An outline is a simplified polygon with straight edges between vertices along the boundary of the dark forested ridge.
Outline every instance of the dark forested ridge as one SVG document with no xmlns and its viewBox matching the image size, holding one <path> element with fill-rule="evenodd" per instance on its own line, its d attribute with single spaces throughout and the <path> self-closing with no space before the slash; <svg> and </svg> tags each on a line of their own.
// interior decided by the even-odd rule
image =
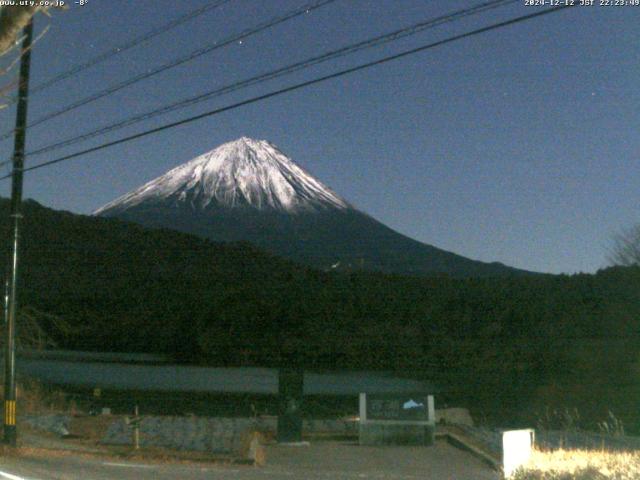
<svg viewBox="0 0 640 480">
<path fill-rule="evenodd" d="M 586 422 L 605 417 L 608 408 L 625 421 L 629 430 L 637 429 L 640 394 L 640 268 L 611 268 L 592 275 L 554 276 L 546 275 L 468 279 L 406 277 L 371 273 L 324 273 L 272 256 L 245 244 L 220 244 L 168 230 L 151 230 L 114 219 L 90 217 L 54 211 L 30 201 L 25 203 L 19 303 L 60 317 L 73 326 L 71 333 L 50 332 L 62 347 L 112 351 L 162 352 L 174 355 L 178 360 L 206 364 L 245 365 L 277 365 L 295 360 L 308 368 L 384 369 L 434 381 L 446 391 L 442 396 L 487 415 L 529 420 L 546 407 L 580 407 Z M 8 246 L 8 201 L 0 201 L 0 214 L 3 221 L 3 256 Z"/>
<path fill-rule="evenodd" d="M 150 227 L 167 227 L 220 242 L 245 241 L 257 246 L 261 249 L 291 260 L 323 270 L 332 269 L 343 272 L 360 271 L 371 271 L 409 275 L 429 275 L 444 274 L 456 277 L 483 277 L 529 275 L 534 273 L 507 266 L 498 262 L 488 263 L 470 259 L 409 238 L 395 231 L 366 214 L 354 209 L 339 210 L 333 209 L 296 214 L 255 210 L 250 208 L 237 208 L 211 207 L 205 211 L 195 211 L 189 206 L 148 205 L 142 204 L 123 211 L 104 214 Z"/>
</svg>

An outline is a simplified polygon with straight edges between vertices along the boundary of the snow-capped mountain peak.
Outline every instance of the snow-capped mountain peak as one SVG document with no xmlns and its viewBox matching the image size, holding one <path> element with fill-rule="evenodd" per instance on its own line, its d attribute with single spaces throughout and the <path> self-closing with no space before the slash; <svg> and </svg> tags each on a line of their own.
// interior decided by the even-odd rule
<svg viewBox="0 0 640 480">
<path fill-rule="evenodd" d="M 260 210 L 272 210 L 290 213 L 329 209 L 346 209 L 351 207 L 346 201 L 297 165 L 274 145 L 267 141 L 243 137 L 222 145 L 215 149 L 171 170 L 165 174 L 128 193 L 97 210 L 94 214 L 122 212 L 143 203 L 164 204 L 176 206 L 187 205 L 196 210 L 205 210 L 216 207 L 248 207 Z"/>
</svg>

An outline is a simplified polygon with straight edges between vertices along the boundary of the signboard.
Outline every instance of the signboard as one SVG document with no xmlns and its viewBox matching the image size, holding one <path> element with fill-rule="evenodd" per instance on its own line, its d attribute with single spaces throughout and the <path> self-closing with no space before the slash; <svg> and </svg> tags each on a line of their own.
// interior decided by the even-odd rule
<svg viewBox="0 0 640 480">
<path fill-rule="evenodd" d="M 360 408 L 359 441 L 361 445 L 433 445 L 435 438 L 435 419 L 434 396 L 421 392 L 416 393 L 360 394 Z"/>
<path fill-rule="evenodd" d="M 366 397 L 366 420 L 371 421 L 377 420 L 384 421 L 429 422 L 429 395 L 422 393 L 408 394 L 368 394 Z"/>
</svg>

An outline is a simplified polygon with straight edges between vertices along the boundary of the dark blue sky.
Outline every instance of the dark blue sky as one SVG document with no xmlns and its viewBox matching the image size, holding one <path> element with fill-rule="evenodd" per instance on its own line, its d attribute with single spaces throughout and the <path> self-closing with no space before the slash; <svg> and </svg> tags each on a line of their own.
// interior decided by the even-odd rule
<svg viewBox="0 0 640 480">
<path fill-rule="evenodd" d="M 640 7 L 578 7 L 474 37 L 217 116 L 28 174 L 24 194 L 50 207 L 86 213 L 203 152 L 243 135 L 272 141 L 306 169 L 359 208 L 410 237 L 476 259 L 501 262 L 521 268 L 549 272 L 594 271 L 605 265 L 611 234 L 640 221 L 638 186 L 640 182 Z M 340 0 L 330 5 L 131 87 L 30 130 L 28 140 L 29 150 L 189 96 L 335 48 L 473 4 L 481 0 Z M 50 30 L 36 45 L 32 60 L 33 85 L 208 2 L 204 0 L 141 0 L 119 1 L 89 0 L 87 5 L 36 19 L 38 31 L 50 23 Z M 68 103 L 307 2 L 299 0 L 233 0 L 226 5 L 31 98 L 29 114 L 31 121 Z M 518 4 L 421 33 L 408 39 L 213 100 L 65 150 L 28 159 L 31 164 L 230 103 L 349 66 L 542 8 L 525 6 L 523 0 Z M 14 108 L 0 111 L 2 131 L 13 127 Z M 11 140 L 0 144 L 2 158 L 10 157 Z M 8 182 L 4 181 L 0 194 L 8 197 Z"/>
</svg>

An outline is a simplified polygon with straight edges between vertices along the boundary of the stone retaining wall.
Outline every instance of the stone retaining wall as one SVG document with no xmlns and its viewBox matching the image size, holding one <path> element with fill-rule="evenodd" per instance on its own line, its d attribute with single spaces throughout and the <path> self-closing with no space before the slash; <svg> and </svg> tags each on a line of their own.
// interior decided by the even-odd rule
<svg viewBox="0 0 640 480">
<path fill-rule="evenodd" d="M 251 431 L 258 431 L 275 437 L 277 417 L 235 418 L 183 416 L 142 416 L 140 420 L 140 445 L 161 447 L 179 450 L 204 451 L 218 453 L 227 453 L 237 451 L 240 447 L 244 433 Z M 304 434 L 350 435 L 358 436 L 358 421 L 337 419 L 327 420 L 304 420 L 303 429 Z M 23 415 L 22 420 L 33 428 L 62 436 L 68 435 L 72 424 L 72 417 L 66 414 Z M 126 417 L 113 416 L 110 424 L 100 443 L 111 445 L 133 445 L 133 430 L 131 425 L 127 423 Z"/>
<path fill-rule="evenodd" d="M 39 415 L 27 414 L 21 416 L 20 420 L 35 429 L 55 434 L 63 437 L 69 434 L 69 428 L 71 421 L 71 416 L 67 414 L 63 414 L 43 414 Z"/>
<path fill-rule="evenodd" d="M 141 447 L 152 446 L 181 450 L 204 451 L 218 453 L 228 453 L 239 449 L 243 432 L 247 432 L 255 425 L 248 419 L 216 418 L 184 417 L 142 417 L 140 424 L 140 443 Z M 131 445 L 133 428 L 122 417 L 112 423 L 100 443 L 115 445 Z"/>
<path fill-rule="evenodd" d="M 233 418 L 199 417 L 146 416 L 141 418 L 140 427 L 140 446 L 156 446 L 180 450 L 188 450 L 226 453 L 236 451 L 240 446 L 244 434 L 254 430 L 275 435 L 277 422 L 276 417 L 260 418 Z M 340 420 L 310 420 L 304 422 L 303 429 L 304 433 L 350 434 L 357 435 L 357 423 Z M 117 418 L 110 426 L 101 443 L 116 445 L 132 445 L 132 427 L 126 423 L 125 418 Z"/>
</svg>

